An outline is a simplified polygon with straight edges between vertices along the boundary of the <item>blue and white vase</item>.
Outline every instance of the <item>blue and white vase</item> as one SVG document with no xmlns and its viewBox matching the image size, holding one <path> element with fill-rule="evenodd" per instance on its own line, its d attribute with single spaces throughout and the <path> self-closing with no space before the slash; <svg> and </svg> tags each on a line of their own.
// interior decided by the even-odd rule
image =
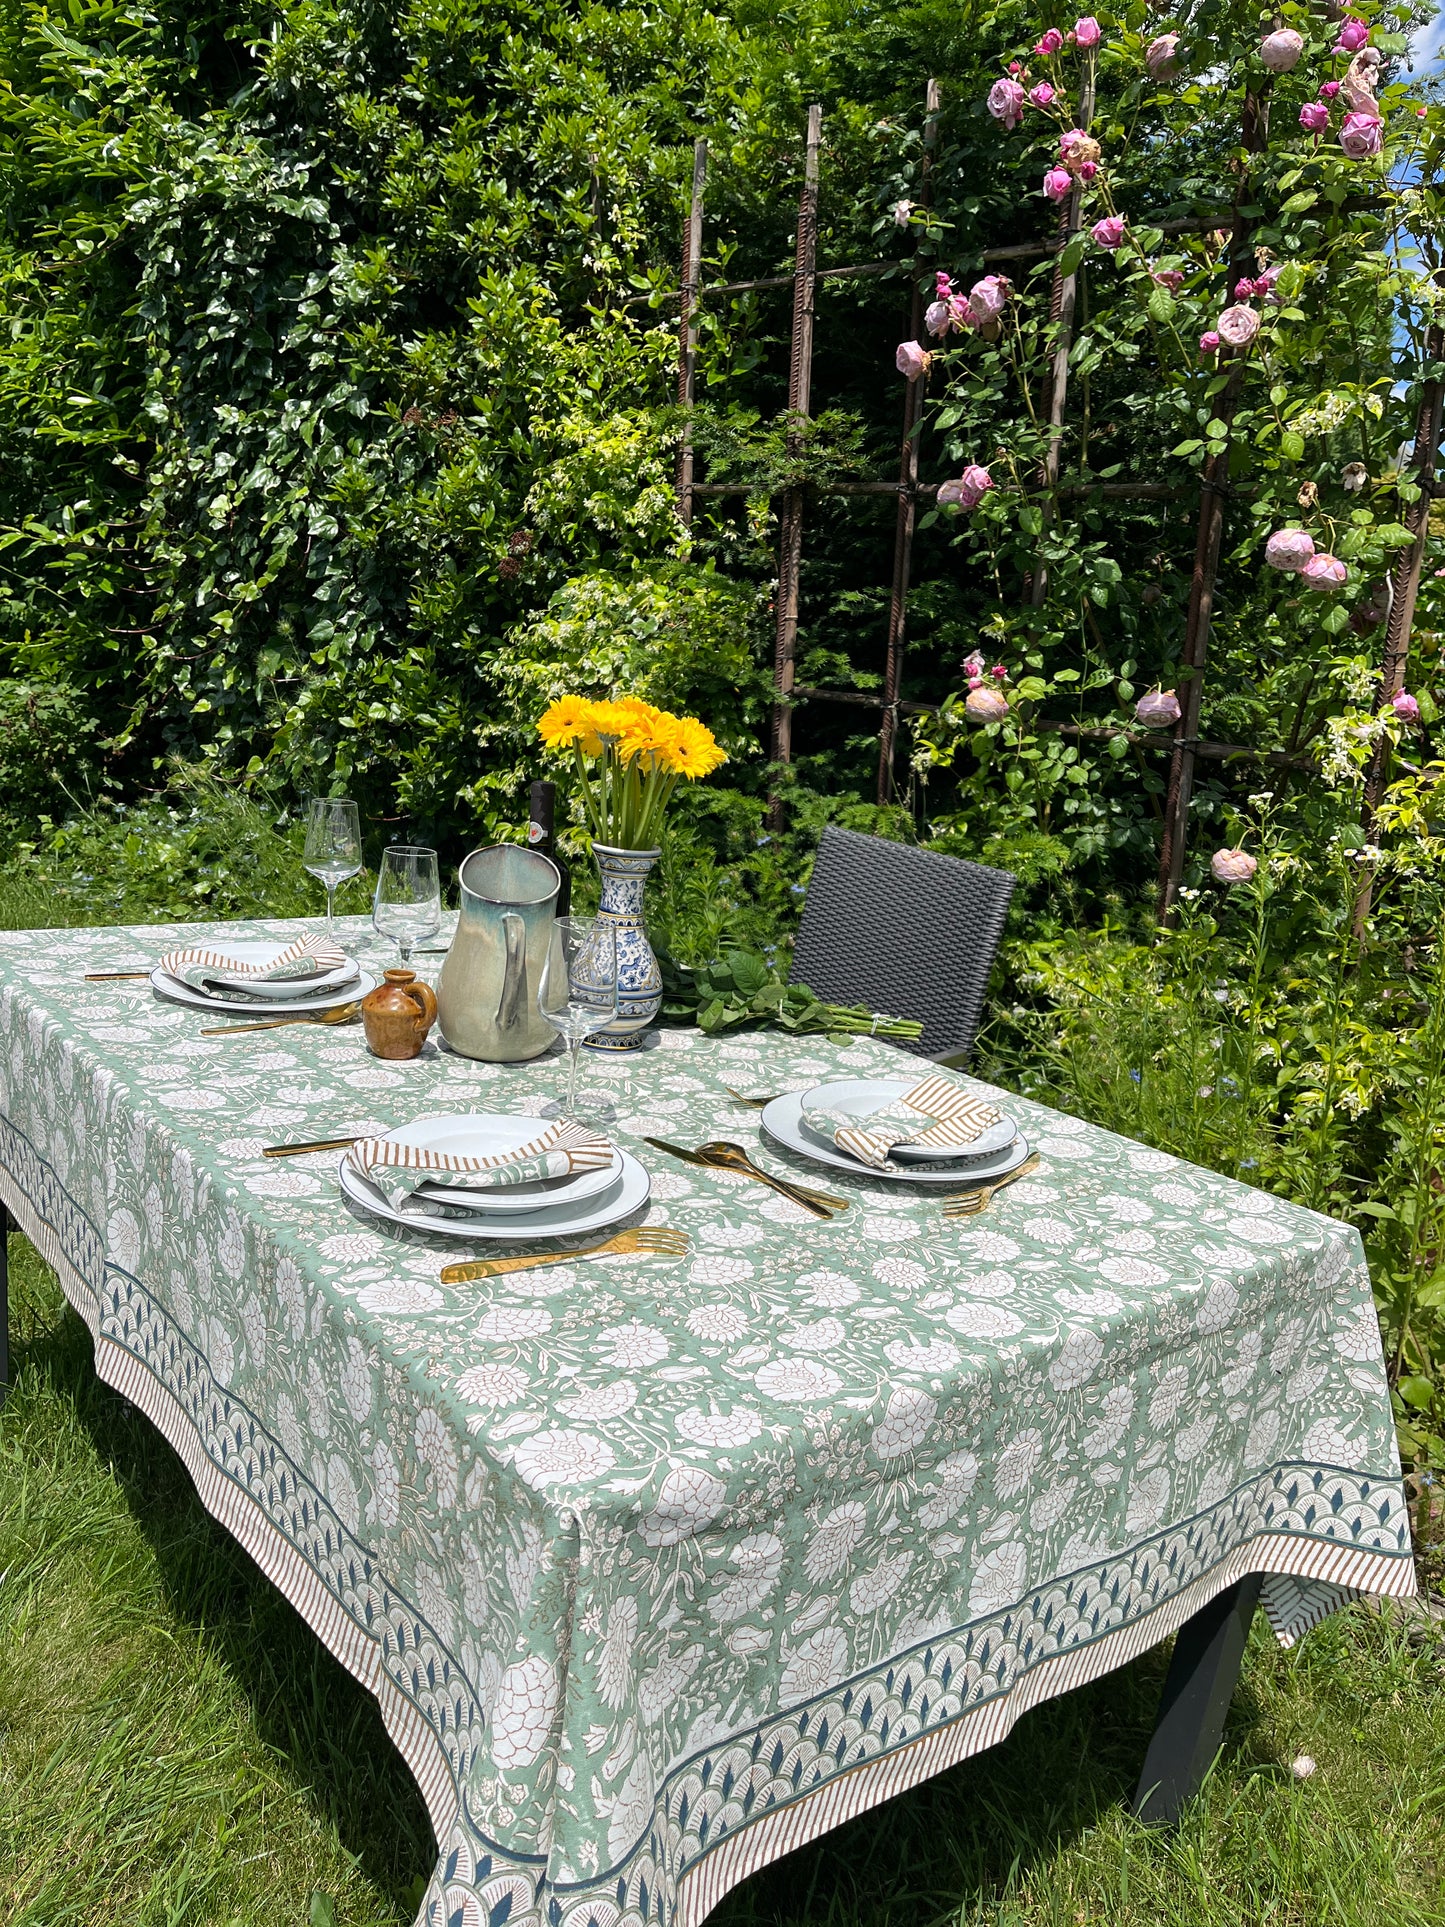
<svg viewBox="0 0 1445 1927">
<path fill-rule="evenodd" d="M 598 915 L 616 927 L 618 990 L 618 1016 L 610 1025 L 585 1040 L 589 1049 L 614 1052 L 635 1050 L 642 1046 L 644 1034 L 658 1015 L 662 999 L 662 975 L 644 929 L 643 900 L 646 877 L 660 856 L 660 849 L 630 850 L 594 844 L 593 850 L 601 875 L 601 896 Z"/>
</svg>

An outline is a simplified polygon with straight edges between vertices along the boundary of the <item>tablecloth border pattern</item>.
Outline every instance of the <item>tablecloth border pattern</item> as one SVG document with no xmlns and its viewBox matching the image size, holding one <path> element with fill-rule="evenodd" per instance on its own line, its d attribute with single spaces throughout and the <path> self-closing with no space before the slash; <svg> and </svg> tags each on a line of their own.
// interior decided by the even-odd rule
<svg viewBox="0 0 1445 1927">
<path fill-rule="evenodd" d="M 672 1767 L 657 1792 L 653 1826 L 616 1867 L 617 1923 L 644 1919 L 659 1860 L 678 1868 L 676 1927 L 695 1927 L 732 1887 L 775 1859 L 941 1770 L 999 1742 L 1034 1705 L 1116 1669 L 1174 1631 L 1216 1594 L 1249 1572 L 1265 1572 L 1277 1581 L 1265 1603 L 1277 1633 L 1287 1644 L 1342 1602 L 1364 1590 L 1406 1596 L 1416 1588 L 1408 1546 L 1394 1553 L 1267 1531 L 1256 1532 L 1144 1615 L 1062 1653 L 1034 1659 L 1010 1687 L 882 1754 L 845 1765 L 810 1790 L 776 1784 L 785 1758 L 797 1767 L 806 1746 L 821 1769 L 829 1730 L 823 1702 L 848 1707 L 868 1698 L 867 1674 L 719 1743 L 717 1783 L 728 1780 L 716 1830 L 689 1827 L 689 1814 L 708 1804 L 709 1762 L 696 1754 Z M 451 1757 L 432 1718 L 387 1667 L 406 1673 L 401 1656 L 363 1626 L 252 1497 L 216 1463 L 199 1425 L 149 1362 L 100 1327 L 111 1274 L 149 1308 L 135 1332 L 165 1317 L 146 1291 L 106 1258 L 103 1240 L 45 1159 L 5 1120 L 0 1187 L 17 1223 L 56 1272 L 66 1296 L 91 1331 L 98 1375 L 143 1410 L 182 1459 L 204 1506 L 230 1531 L 335 1656 L 377 1699 L 385 1726 L 420 1787 L 443 1856 L 418 1920 L 427 1925 L 485 1923 L 496 1900 L 527 1878 L 539 1908 L 542 1865 L 508 1853 L 461 1817 L 457 1787 L 482 1720 L 478 1708 L 450 1720 Z M 986 1620 L 939 1634 L 933 1643 L 1010 1637 L 1012 1620 L 1028 1617 L 1026 1604 Z M 592 1915 L 598 1883 L 590 1881 L 584 1916 L 554 1886 L 546 1918 L 554 1924 Z M 894 1678 L 929 1658 L 921 1647 L 879 1666 L 885 1698 L 892 1698 Z M 382 1589 L 420 1632 L 425 1618 L 378 1574 L 367 1572 L 368 1585 Z M 330 1507 L 286 1461 L 316 1516 L 332 1519 Z M 736 1767 L 764 1800 L 731 1799 Z M 253 1429 L 283 1458 L 280 1448 L 248 1412 Z M 56 1223 L 31 1201 L 48 1193 Z M 173 1339 L 204 1359 L 166 1318 Z M 878 1723 L 878 1743 L 887 1745 L 887 1714 Z"/>
</svg>

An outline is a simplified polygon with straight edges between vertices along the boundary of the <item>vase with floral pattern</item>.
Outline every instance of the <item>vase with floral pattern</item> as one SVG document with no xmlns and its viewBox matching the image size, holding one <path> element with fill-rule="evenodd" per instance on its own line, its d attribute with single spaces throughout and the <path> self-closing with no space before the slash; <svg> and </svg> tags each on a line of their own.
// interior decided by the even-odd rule
<svg viewBox="0 0 1445 1927">
<path fill-rule="evenodd" d="M 662 975 L 644 928 L 643 899 L 646 878 L 660 856 L 660 849 L 633 850 L 594 843 L 593 850 L 601 876 L 601 893 L 598 916 L 616 926 L 618 1014 L 614 1021 L 585 1040 L 587 1049 L 615 1052 L 641 1049 L 645 1033 L 657 1016 L 662 1000 Z"/>
</svg>

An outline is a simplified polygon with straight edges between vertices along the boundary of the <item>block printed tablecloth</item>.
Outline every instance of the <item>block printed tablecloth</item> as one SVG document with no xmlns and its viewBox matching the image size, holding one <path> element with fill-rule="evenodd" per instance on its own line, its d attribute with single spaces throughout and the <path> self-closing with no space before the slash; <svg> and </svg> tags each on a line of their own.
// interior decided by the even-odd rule
<svg viewBox="0 0 1445 1927">
<path fill-rule="evenodd" d="M 1292 1639 L 1352 1591 L 1412 1592 L 1409 1538 L 1368 1277 L 1353 1229 L 981 1085 L 1022 1119 L 1044 1162 L 976 1223 L 946 1224 L 925 1195 L 828 1172 L 854 1205 L 827 1224 L 746 1180 L 683 1169 L 638 1140 L 756 1139 L 756 1115 L 732 1107 L 723 1084 L 800 1088 L 834 1074 L 910 1074 L 916 1063 L 880 1044 L 663 1032 L 655 1049 L 592 1067 L 616 1088 L 618 1137 L 654 1171 L 652 1216 L 691 1233 L 689 1259 L 592 1261 L 446 1289 L 438 1268 L 469 1248 L 379 1231 L 343 1204 L 330 1157 L 280 1163 L 260 1158 L 263 1143 L 388 1127 L 434 1111 L 535 1109 L 561 1086 L 560 1063 L 486 1067 L 435 1051 L 402 1067 L 371 1059 L 357 1029 L 202 1039 L 203 1015 L 156 999 L 145 983 L 82 984 L 84 970 L 146 963 L 181 940 L 296 931 L 262 924 L 0 936 L 0 1190 L 95 1334 L 97 1370 L 150 1414 L 186 1461 L 202 1497 L 371 1691 L 425 1793 L 442 1851 L 419 1919 L 428 1927 L 698 1922 L 732 1883 L 811 1836 L 1001 1737 L 1026 1707 L 1126 1661 L 1248 1571 L 1267 1573 L 1263 1602 L 1281 1639 Z M 351 948 L 388 960 L 356 924 Z"/>
</svg>

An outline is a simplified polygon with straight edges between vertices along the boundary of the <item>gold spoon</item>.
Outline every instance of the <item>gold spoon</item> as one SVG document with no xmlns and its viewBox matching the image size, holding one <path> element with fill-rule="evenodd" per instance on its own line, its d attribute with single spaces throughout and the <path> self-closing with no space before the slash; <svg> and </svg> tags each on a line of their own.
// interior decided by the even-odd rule
<svg viewBox="0 0 1445 1927">
<path fill-rule="evenodd" d="M 349 1022 L 361 1009 L 360 999 L 321 1012 L 309 1013 L 245 1024 L 201 1029 L 200 1035 L 225 1037 L 273 1029 L 290 1025 L 318 1024 L 323 1025 L 337 1025 Z"/>
</svg>

